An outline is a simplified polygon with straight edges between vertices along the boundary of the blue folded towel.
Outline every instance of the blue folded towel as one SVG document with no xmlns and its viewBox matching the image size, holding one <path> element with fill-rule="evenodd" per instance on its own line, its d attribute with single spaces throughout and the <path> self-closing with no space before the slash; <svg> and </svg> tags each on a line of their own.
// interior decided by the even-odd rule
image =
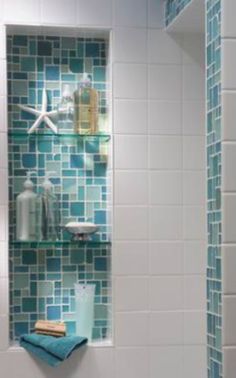
<svg viewBox="0 0 236 378">
<path fill-rule="evenodd" d="M 60 364 L 70 356 L 72 352 L 88 342 L 87 338 L 82 337 L 78 336 L 69 336 L 57 338 L 57 337 L 35 334 L 25 334 L 20 337 L 20 345 L 26 349 L 27 351 L 32 352 L 36 356 L 51 366 L 55 367 Z"/>
</svg>

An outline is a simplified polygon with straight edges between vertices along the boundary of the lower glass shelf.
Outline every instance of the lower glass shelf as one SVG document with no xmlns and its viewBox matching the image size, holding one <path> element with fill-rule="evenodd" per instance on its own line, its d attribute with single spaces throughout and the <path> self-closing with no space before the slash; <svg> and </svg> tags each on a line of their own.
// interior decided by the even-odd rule
<svg viewBox="0 0 236 378">
<path fill-rule="evenodd" d="M 111 242 L 109 241 L 94 241 L 90 240 L 86 241 L 74 240 L 64 240 L 50 241 L 44 240 L 36 241 L 21 241 L 15 240 L 8 243 L 11 245 L 17 246 L 21 246 L 40 247 L 47 247 L 54 246 L 58 247 L 66 245 L 67 246 L 71 245 L 73 246 L 84 247 L 88 246 L 89 247 L 111 246 Z"/>
</svg>

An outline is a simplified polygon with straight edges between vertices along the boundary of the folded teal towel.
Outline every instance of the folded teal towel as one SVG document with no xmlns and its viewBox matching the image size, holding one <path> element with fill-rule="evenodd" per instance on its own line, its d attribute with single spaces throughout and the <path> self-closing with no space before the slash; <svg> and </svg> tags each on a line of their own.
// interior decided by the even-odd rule
<svg viewBox="0 0 236 378">
<path fill-rule="evenodd" d="M 26 349 L 27 351 L 32 352 L 36 356 L 51 366 L 55 367 L 60 364 L 70 356 L 72 352 L 88 342 L 86 338 L 78 336 L 69 336 L 57 338 L 57 337 L 35 334 L 27 334 L 20 337 L 20 345 Z"/>
</svg>

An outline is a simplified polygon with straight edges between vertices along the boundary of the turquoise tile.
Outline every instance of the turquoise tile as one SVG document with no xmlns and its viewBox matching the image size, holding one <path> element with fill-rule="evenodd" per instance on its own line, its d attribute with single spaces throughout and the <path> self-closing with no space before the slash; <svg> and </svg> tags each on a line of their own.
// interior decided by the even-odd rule
<svg viewBox="0 0 236 378">
<path fill-rule="evenodd" d="M 38 55 L 41 56 L 51 56 L 52 54 L 52 46 L 51 42 L 47 41 L 38 41 Z"/>
<path fill-rule="evenodd" d="M 62 37 L 61 41 L 61 45 L 62 49 L 75 49 L 76 45 L 76 40 L 75 38 L 67 37 Z"/>
<path fill-rule="evenodd" d="M 28 265 L 33 265 L 37 264 L 37 255 L 36 251 L 32 250 L 28 251 L 23 251 L 22 254 L 22 263 Z"/>
<path fill-rule="evenodd" d="M 53 296 L 53 286 L 52 282 L 38 282 L 38 294 L 40 297 Z M 41 310 L 42 313 L 45 310 Z"/>
<path fill-rule="evenodd" d="M 103 82 L 107 81 L 106 80 L 106 69 L 103 67 L 94 67 L 94 71 L 93 69 L 94 75 L 94 81 Z"/>
<path fill-rule="evenodd" d="M 54 81 L 58 81 L 60 79 L 60 75 L 59 66 L 46 66 L 46 73 L 45 71 L 46 76 L 46 80 Z"/>
<path fill-rule="evenodd" d="M 83 73 L 84 69 L 84 64 L 83 59 L 75 58 L 71 58 L 70 60 L 69 67 L 72 73 Z"/>
<path fill-rule="evenodd" d="M 61 262 L 59 258 L 48 258 L 47 261 L 47 271 L 50 272 L 57 272 L 61 270 Z"/>
<path fill-rule="evenodd" d="M 16 35 L 14 36 L 13 37 L 13 45 L 16 46 L 27 46 L 28 42 L 28 40 L 27 36 L 21 35 Z"/>
<path fill-rule="evenodd" d="M 99 57 L 100 52 L 99 49 L 99 44 L 97 43 L 87 42 L 85 46 L 85 53 L 86 57 Z"/>
<path fill-rule="evenodd" d="M 84 203 L 82 202 L 74 202 L 76 203 L 71 203 L 70 206 L 70 210 L 71 216 L 76 216 L 76 217 L 80 216 L 84 216 Z"/>
<path fill-rule="evenodd" d="M 61 307 L 59 306 L 47 306 L 47 319 L 50 320 L 61 320 Z"/>
<path fill-rule="evenodd" d="M 23 71 L 30 72 L 34 72 L 36 69 L 36 58 L 32 57 L 22 57 L 21 60 L 21 70 Z"/>
<path fill-rule="evenodd" d="M 32 297 L 28 297 L 26 298 L 22 298 L 22 311 L 25 312 L 29 313 L 34 312 L 36 311 L 37 307 L 37 303 L 36 298 Z"/>
<path fill-rule="evenodd" d="M 36 156 L 33 154 L 23 154 L 22 157 L 22 164 L 24 168 L 35 168 L 36 166 Z"/>
<path fill-rule="evenodd" d="M 28 94 L 28 82 L 26 81 L 18 80 L 14 80 L 12 84 L 12 90 L 14 95 L 17 96 L 27 96 Z"/>
</svg>

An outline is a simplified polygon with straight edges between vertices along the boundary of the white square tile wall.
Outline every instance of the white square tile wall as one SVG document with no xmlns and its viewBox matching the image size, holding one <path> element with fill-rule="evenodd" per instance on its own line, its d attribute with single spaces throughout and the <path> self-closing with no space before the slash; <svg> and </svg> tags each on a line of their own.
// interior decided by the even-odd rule
<svg viewBox="0 0 236 378">
<path fill-rule="evenodd" d="M 205 229 L 203 224 L 205 195 L 203 190 L 205 165 L 204 150 L 204 96 L 201 43 L 200 38 L 174 39 L 163 31 L 163 14 L 164 8 L 162 0 L 102 0 L 98 3 L 94 0 L 39 0 L 0 0 L 0 5 L 4 2 L 3 12 L 0 12 L 0 21 L 18 24 L 32 24 L 107 29 L 111 30 L 111 51 L 112 61 L 114 148 L 114 213 L 113 252 L 114 348 L 89 348 L 80 359 L 80 378 L 92 377 L 139 378 L 143 377 L 190 378 L 191 363 L 194 367 L 193 378 L 206 378 L 206 364 L 204 350 L 205 315 L 203 309 L 204 305 L 205 253 Z M 13 366 L 19 366 L 19 376 L 43 378 L 44 372 L 26 353 L 18 350 L 0 354 L 0 362 L 3 373 L 12 378 Z M 6 91 L 6 67 L 3 31 L 0 24 L 0 168 L 6 176 L 6 118 L 4 114 Z M 8 258 L 6 241 L 7 224 L 6 187 L 0 190 L 0 246 L 2 253 L 0 259 L 0 292 L 4 292 L 7 285 Z M 8 346 L 8 318 L 6 313 L 8 305 L 6 295 L 0 306 L 0 350 L 6 350 Z M 77 376 L 77 359 L 72 359 L 62 369 L 63 376 Z M 227 114 L 223 114 L 225 135 L 236 136 L 235 132 L 230 128 Z M 234 98 L 225 95 L 225 103 L 234 115 Z M 227 288 L 235 283 L 229 282 Z"/>
<path fill-rule="evenodd" d="M 77 0 L 76 4 L 77 6 L 77 25 L 83 25 L 91 27 L 99 26 L 100 27 L 110 27 L 112 24 L 112 0 L 99 0 L 99 7 L 96 0 Z"/>
<path fill-rule="evenodd" d="M 51 0 L 49 1 L 45 0 L 41 0 L 41 16 L 42 24 L 67 25 L 75 25 L 76 21 L 76 1 L 74 0 Z"/>
</svg>

